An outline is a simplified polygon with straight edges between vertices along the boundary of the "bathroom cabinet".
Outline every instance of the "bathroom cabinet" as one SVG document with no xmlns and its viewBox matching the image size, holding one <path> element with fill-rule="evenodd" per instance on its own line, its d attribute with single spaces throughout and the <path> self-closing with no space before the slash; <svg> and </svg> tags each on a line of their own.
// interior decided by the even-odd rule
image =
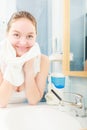
<svg viewBox="0 0 87 130">
<path fill-rule="evenodd" d="M 87 70 L 84 70 L 85 58 L 85 41 L 86 33 L 85 31 L 86 29 L 85 25 L 86 26 L 84 19 L 85 21 L 84 15 L 85 17 L 85 2 L 87 1 L 83 0 L 75 0 L 77 1 L 69 0 L 64 0 L 64 30 L 63 35 L 64 33 L 63 38 L 63 53 L 64 51 L 63 59 L 63 73 L 66 75 L 70 76 L 87 77 Z M 71 63 L 70 58 L 70 53 L 73 46 L 74 46 L 74 49 L 72 50 L 76 50 L 74 54 L 73 52 L 75 51 L 71 52 L 73 53 L 74 60 L 72 60 L 76 62 Z M 76 66 L 78 67 L 74 68 L 70 65 L 72 65 L 72 63 L 76 64 L 79 61 L 79 63 L 82 63 L 80 64 L 84 66 L 82 67 Z M 75 55 L 77 56 L 78 52 L 79 53 L 81 57 L 80 57 L 75 60 Z M 78 45 L 80 45 L 81 43 L 81 47 L 79 49 Z M 72 29 L 74 28 L 77 29 L 72 31 L 71 29 Z M 76 11 L 76 6 L 79 10 Z M 71 38 L 72 40 L 73 38 L 72 42 L 73 41 L 71 46 Z M 75 24 L 77 19 L 77 22 L 78 20 L 77 24 Z M 71 13 L 71 8 L 72 10 L 73 13 Z M 79 11 L 79 15 L 75 15 L 78 14 Z M 76 40 L 76 41 L 73 40 L 77 39 Z M 81 59 L 80 62 L 79 59 L 80 59 Z M 72 18 L 72 23 L 71 21 Z M 74 21 L 74 26 L 73 24 Z M 75 42 L 75 47 L 74 45 Z M 84 6 L 84 10 L 83 8 Z M 79 34 L 79 38 L 78 36 Z M 83 58 L 82 56 L 83 54 Z"/>
</svg>

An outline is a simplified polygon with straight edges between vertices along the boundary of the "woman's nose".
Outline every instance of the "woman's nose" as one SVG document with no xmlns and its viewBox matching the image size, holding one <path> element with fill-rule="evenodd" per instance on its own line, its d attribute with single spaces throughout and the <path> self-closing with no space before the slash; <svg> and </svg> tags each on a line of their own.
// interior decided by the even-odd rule
<svg viewBox="0 0 87 130">
<path fill-rule="evenodd" d="M 21 37 L 20 40 L 20 44 L 23 45 L 27 43 L 27 41 L 26 37 Z"/>
</svg>

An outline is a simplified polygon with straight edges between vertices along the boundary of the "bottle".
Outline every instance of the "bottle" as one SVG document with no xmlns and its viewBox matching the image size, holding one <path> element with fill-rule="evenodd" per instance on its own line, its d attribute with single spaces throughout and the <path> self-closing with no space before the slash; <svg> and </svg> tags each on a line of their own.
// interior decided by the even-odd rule
<svg viewBox="0 0 87 130">
<path fill-rule="evenodd" d="M 65 76 L 61 73 L 52 73 L 50 77 L 51 78 L 50 81 L 52 85 L 52 89 L 55 91 L 57 95 L 59 95 L 60 98 L 63 99 L 64 92 L 65 84 Z"/>
</svg>

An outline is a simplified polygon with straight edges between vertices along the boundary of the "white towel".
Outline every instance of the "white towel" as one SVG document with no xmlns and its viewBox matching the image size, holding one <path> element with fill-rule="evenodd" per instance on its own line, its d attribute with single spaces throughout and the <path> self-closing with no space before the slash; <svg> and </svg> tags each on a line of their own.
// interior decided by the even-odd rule
<svg viewBox="0 0 87 130">
<path fill-rule="evenodd" d="M 4 80 L 5 79 L 11 83 L 12 85 L 16 86 L 20 86 L 24 81 L 24 74 L 23 69 L 22 69 L 25 62 L 31 59 L 40 55 L 41 54 L 40 49 L 38 43 L 34 43 L 36 44 L 27 52 L 22 56 L 20 57 L 16 57 L 16 53 L 15 50 L 11 44 L 8 40 L 9 39 L 4 39 L 6 40 L 2 41 L 0 51 L 0 68 L 4 76 Z"/>
</svg>

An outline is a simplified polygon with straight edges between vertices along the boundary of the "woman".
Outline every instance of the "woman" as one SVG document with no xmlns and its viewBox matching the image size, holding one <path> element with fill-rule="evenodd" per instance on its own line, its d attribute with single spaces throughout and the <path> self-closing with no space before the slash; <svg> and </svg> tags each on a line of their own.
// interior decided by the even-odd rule
<svg viewBox="0 0 87 130">
<path fill-rule="evenodd" d="M 40 101 L 43 95 L 46 84 L 46 80 L 48 75 L 49 67 L 49 60 L 47 56 L 40 53 L 40 51 L 38 43 L 36 43 L 37 28 L 37 24 L 35 18 L 28 12 L 24 11 L 20 11 L 13 14 L 8 23 L 7 28 L 7 37 L 1 45 L 2 49 L 0 56 L 1 61 L 0 62 L 0 107 L 6 107 L 9 102 L 14 94 L 14 93 L 18 94 L 22 92 L 26 95 L 25 96 L 21 98 L 25 99 L 26 98 L 28 100 L 29 104 L 35 105 L 36 104 Z M 18 100 L 17 98 L 16 102 Z"/>
</svg>

